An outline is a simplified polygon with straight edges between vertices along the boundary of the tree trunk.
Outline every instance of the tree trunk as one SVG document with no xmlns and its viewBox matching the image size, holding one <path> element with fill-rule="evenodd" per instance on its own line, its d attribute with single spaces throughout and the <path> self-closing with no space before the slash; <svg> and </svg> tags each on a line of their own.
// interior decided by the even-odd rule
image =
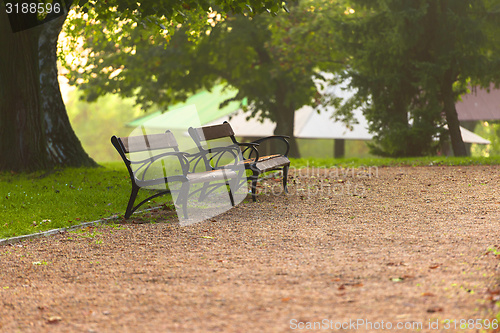
<svg viewBox="0 0 500 333">
<path fill-rule="evenodd" d="M 5 10 L 0 10 L 0 131 L 0 170 L 13 170 L 18 171 L 29 168 L 42 169 L 48 167 L 48 162 L 43 153 L 44 142 L 43 121 L 40 112 L 34 112 L 40 104 L 39 96 L 38 41 L 38 29 L 26 30 L 13 34 Z"/>
<path fill-rule="evenodd" d="M 23 171 L 30 171 L 46 169 L 58 166 L 96 166 L 95 162 L 86 154 L 72 129 L 67 116 L 57 80 L 57 61 L 56 52 L 57 38 L 64 22 L 64 17 L 28 30 L 12 33 L 5 11 L 0 11 L 0 93 L 0 170 Z"/>
<path fill-rule="evenodd" d="M 41 112 L 43 115 L 46 139 L 46 152 L 51 163 L 55 165 L 72 166 L 86 166 L 93 167 L 97 165 L 88 155 L 84 150 L 81 143 L 72 129 L 62 97 L 58 80 L 57 55 L 57 41 L 67 14 L 42 25 L 44 26 L 39 38 L 39 54 L 41 98 Z"/>
<path fill-rule="evenodd" d="M 345 139 L 335 139 L 334 142 L 334 158 L 336 159 L 345 158 Z"/>
<path fill-rule="evenodd" d="M 290 145 L 290 150 L 288 156 L 295 158 L 300 158 L 300 155 L 297 142 L 293 132 L 294 128 L 294 118 L 295 110 L 292 110 L 284 108 L 280 109 L 278 107 L 278 111 L 276 114 L 276 122 L 277 124 L 273 134 L 278 135 L 286 135 L 290 137 L 288 140 Z"/>
<path fill-rule="evenodd" d="M 444 110 L 450 135 L 450 139 L 454 156 L 467 156 L 467 152 L 466 147 L 463 141 L 460 129 L 460 123 L 458 119 L 458 116 L 455 105 L 456 100 L 455 100 L 453 92 L 453 78 L 450 70 L 448 70 L 445 75 L 441 91 Z"/>
<path fill-rule="evenodd" d="M 290 146 L 290 150 L 288 156 L 295 158 L 300 158 L 300 154 L 295 136 L 294 137 L 295 107 L 285 104 L 286 95 L 294 92 L 286 88 L 286 83 L 278 80 L 278 85 L 275 93 L 276 99 L 275 112 L 276 120 L 276 126 L 274 132 L 275 135 L 285 135 L 291 137 L 288 139 Z"/>
</svg>

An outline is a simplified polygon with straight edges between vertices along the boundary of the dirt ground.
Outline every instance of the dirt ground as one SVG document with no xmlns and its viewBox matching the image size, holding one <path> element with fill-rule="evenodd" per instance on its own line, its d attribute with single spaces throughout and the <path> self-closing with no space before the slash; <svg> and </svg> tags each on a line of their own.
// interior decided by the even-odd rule
<svg viewBox="0 0 500 333">
<path fill-rule="evenodd" d="M 211 220 L 181 228 L 168 212 L 152 212 L 159 222 L 139 224 L 140 219 L 124 221 L 119 225 L 91 228 L 0 247 L 0 332 L 379 332 L 480 332 L 479 327 L 496 327 L 495 315 L 500 309 L 494 304 L 500 300 L 500 167 L 494 166 L 449 167 L 435 166 L 346 169 L 308 169 L 292 173 L 289 195 L 279 194 L 279 181 L 271 179 L 264 182 L 257 203 L 246 202 Z"/>
</svg>

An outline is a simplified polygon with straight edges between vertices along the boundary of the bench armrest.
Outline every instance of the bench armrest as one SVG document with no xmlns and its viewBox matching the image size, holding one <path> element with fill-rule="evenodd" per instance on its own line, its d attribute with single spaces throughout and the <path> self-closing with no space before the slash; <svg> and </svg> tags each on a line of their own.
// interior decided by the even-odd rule
<svg viewBox="0 0 500 333">
<path fill-rule="evenodd" d="M 286 156 L 288 155 L 290 148 L 290 146 L 288 140 L 286 140 L 290 138 L 289 136 L 281 135 L 272 135 L 274 136 L 270 136 L 258 139 L 252 142 L 252 143 L 256 143 L 259 144 L 267 140 L 277 139 L 283 141 L 286 145 L 286 150 L 284 154 L 282 155 Z"/>
<path fill-rule="evenodd" d="M 239 143 L 237 144 L 241 147 L 247 147 L 241 151 L 243 156 L 248 151 L 250 151 L 247 158 L 245 159 L 255 158 L 255 161 L 257 161 L 259 157 L 259 153 L 257 149 L 255 148 L 260 145 L 259 144 L 255 142 L 251 142 L 253 143 Z M 253 157 L 251 156 L 255 155 L 255 157 Z"/>
</svg>

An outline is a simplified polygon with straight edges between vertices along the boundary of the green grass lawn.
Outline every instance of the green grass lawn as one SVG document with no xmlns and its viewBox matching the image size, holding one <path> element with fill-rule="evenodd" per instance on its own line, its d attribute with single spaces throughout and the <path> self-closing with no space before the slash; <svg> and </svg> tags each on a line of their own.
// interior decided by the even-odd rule
<svg viewBox="0 0 500 333">
<path fill-rule="evenodd" d="M 338 159 L 328 158 L 298 159 L 293 159 L 291 164 L 294 168 L 311 167 L 319 168 L 335 166 L 338 167 L 352 167 L 356 168 L 361 167 L 372 167 L 395 166 L 433 166 L 446 165 L 450 166 L 455 165 L 500 165 L 500 156 L 488 157 L 457 157 L 435 156 L 431 156 L 429 157 L 405 158 L 358 158 Z"/>
<path fill-rule="evenodd" d="M 66 227 L 88 221 L 92 221 L 118 214 L 123 215 L 129 198 L 131 188 L 128 174 L 122 162 L 105 163 L 102 168 L 74 168 L 60 169 L 48 172 L 39 172 L 26 174 L 8 173 L 0 173 L 0 218 L 0 239 L 29 234 L 52 229 Z M 500 164 L 500 157 L 449 158 L 445 157 L 426 157 L 422 158 L 390 159 L 383 158 L 355 159 L 292 159 L 292 167 L 298 169 L 304 167 L 371 167 L 394 166 L 463 165 L 483 165 Z M 169 196 L 162 196 L 141 207 L 141 209 L 157 206 L 166 202 L 171 203 Z M 138 199 L 145 198 L 148 192 L 142 191 L 142 195 Z"/>
<path fill-rule="evenodd" d="M 92 221 L 118 214 L 123 215 L 129 198 L 131 187 L 128 172 L 122 162 L 119 163 L 108 163 L 102 168 L 71 168 L 55 170 L 50 172 L 39 172 L 26 174 L 6 173 L 0 173 L 0 208 L 1 212 L 0 225 L 0 239 L 39 232 L 52 229 L 66 227 L 88 221 Z M 156 206 L 160 203 L 166 202 L 169 198 L 165 196 L 156 199 L 143 207 Z M 147 192 L 143 192 L 142 198 L 146 197 Z"/>
</svg>

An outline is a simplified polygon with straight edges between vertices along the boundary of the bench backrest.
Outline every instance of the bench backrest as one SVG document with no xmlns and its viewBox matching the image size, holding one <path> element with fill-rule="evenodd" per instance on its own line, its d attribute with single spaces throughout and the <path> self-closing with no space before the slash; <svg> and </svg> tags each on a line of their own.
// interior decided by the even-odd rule
<svg viewBox="0 0 500 333">
<path fill-rule="evenodd" d="M 216 125 L 200 127 L 196 128 L 190 127 L 188 130 L 189 134 L 197 146 L 200 151 L 206 151 L 210 148 L 214 148 L 221 144 L 225 147 L 229 144 L 237 144 L 232 127 L 226 120 L 224 123 Z M 204 154 L 203 157 L 205 164 L 206 170 L 210 170 L 214 166 L 211 162 L 215 155 L 208 154 Z M 230 139 L 230 143 L 226 140 Z M 213 141 L 212 143 L 208 143 L 209 141 Z"/>
<path fill-rule="evenodd" d="M 124 153 L 128 153 L 146 151 L 160 149 L 173 149 L 178 152 L 178 145 L 176 140 L 173 134 L 169 131 L 159 134 L 154 134 L 148 135 L 117 138 Z"/>
<path fill-rule="evenodd" d="M 202 142 L 206 142 L 212 140 L 227 138 L 231 139 L 232 143 L 236 143 L 236 140 L 234 136 L 234 133 L 229 123 L 225 121 L 223 124 L 202 127 L 196 128 L 189 128 L 188 132 L 195 142 L 199 148 L 202 146 Z"/>
<path fill-rule="evenodd" d="M 164 133 L 138 136 L 124 137 L 120 138 L 112 135 L 111 142 L 120 155 L 126 165 L 132 181 L 134 183 L 134 172 L 131 166 L 132 162 L 126 154 L 143 152 L 162 149 L 171 149 L 174 151 L 179 151 L 177 142 L 174 136 L 169 130 Z"/>
</svg>

